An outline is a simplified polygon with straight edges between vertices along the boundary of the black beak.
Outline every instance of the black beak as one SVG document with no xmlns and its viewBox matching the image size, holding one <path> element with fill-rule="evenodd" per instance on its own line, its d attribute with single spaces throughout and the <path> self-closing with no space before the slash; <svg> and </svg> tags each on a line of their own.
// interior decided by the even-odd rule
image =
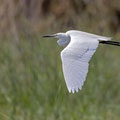
<svg viewBox="0 0 120 120">
<path fill-rule="evenodd" d="M 55 33 L 54 35 L 45 35 L 41 37 L 56 37 Z"/>
</svg>

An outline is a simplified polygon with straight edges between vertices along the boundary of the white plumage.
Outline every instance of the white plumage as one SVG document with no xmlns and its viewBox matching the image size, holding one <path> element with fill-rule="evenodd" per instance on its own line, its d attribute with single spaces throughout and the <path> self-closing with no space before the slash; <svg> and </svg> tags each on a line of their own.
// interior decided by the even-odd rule
<svg viewBox="0 0 120 120">
<path fill-rule="evenodd" d="M 58 33 L 51 36 L 52 38 L 53 36 L 59 38 L 58 43 L 61 46 L 66 46 L 61 53 L 61 58 L 62 62 L 63 72 L 66 84 L 69 91 L 70 92 L 74 93 L 76 91 L 77 93 L 79 89 L 81 90 L 85 80 L 88 72 L 89 62 L 91 58 L 95 52 L 97 47 L 98 47 L 99 41 L 100 40 L 107 41 L 111 39 L 112 38 L 96 35 L 84 32 L 73 30 L 71 30 L 65 33 Z"/>
<path fill-rule="evenodd" d="M 66 34 L 70 36 L 71 40 L 67 47 L 61 52 L 61 56 L 62 62 L 63 72 L 65 79 L 67 87 L 69 91 L 70 92 L 74 93 L 76 91 L 77 93 L 79 88 L 81 90 L 85 80 L 88 72 L 89 62 L 91 58 L 95 52 L 97 47 L 98 47 L 99 41 L 100 40 L 105 40 L 105 41 L 110 39 L 111 38 L 95 35 L 92 34 L 79 31 L 71 30 L 73 31 L 68 31 Z"/>
</svg>

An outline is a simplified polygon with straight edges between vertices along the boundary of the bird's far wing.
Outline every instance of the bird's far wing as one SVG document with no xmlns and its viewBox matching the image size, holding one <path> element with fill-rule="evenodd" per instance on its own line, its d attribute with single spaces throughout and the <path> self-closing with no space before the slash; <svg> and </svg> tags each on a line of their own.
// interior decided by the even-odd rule
<svg viewBox="0 0 120 120">
<path fill-rule="evenodd" d="M 93 34 L 81 31 L 74 30 L 70 30 L 66 33 L 72 36 L 77 36 L 86 38 L 84 37 L 88 38 L 92 38 L 90 40 L 93 38 L 94 39 L 95 38 L 99 40 L 103 40 L 106 41 L 111 40 L 111 37 L 107 37 Z"/>
<path fill-rule="evenodd" d="M 61 56 L 62 62 L 63 72 L 67 87 L 69 91 L 70 92 L 74 93 L 76 91 L 77 93 L 79 88 L 81 90 L 87 75 L 88 71 L 89 62 L 92 56 L 96 50 L 96 47 L 97 49 L 99 43 L 97 39 L 91 41 L 91 42 L 88 40 L 83 39 L 81 40 L 77 38 L 72 37 L 71 40 L 71 41 L 67 47 L 61 52 Z"/>
</svg>

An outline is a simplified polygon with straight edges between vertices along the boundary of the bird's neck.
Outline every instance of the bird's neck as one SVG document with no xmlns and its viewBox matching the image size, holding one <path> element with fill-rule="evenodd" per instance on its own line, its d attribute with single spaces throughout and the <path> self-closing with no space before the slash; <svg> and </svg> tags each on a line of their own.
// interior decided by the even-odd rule
<svg viewBox="0 0 120 120">
<path fill-rule="evenodd" d="M 59 46 L 65 47 L 69 44 L 70 40 L 70 37 L 67 35 L 63 36 L 65 37 L 60 38 L 57 42 Z"/>
</svg>

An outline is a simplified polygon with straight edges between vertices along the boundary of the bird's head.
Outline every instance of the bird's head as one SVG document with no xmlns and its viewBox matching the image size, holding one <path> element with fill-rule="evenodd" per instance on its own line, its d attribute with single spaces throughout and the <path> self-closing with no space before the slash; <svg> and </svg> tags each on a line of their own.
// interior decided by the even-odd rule
<svg viewBox="0 0 120 120">
<path fill-rule="evenodd" d="M 42 36 L 45 37 L 52 37 L 56 38 L 61 39 L 67 36 L 66 35 L 65 33 L 55 33 L 57 34 L 47 35 Z"/>
<path fill-rule="evenodd" d="M 60 39 L 57 41 L 57 42 L 59 46 L 63 46 L 64 47 L 68 45 L 70 41 L 70 37 L 65 33 L 58 33 L 51 35 L 46 35 L 42 37 L 52 37 Z"/>
</svg>

